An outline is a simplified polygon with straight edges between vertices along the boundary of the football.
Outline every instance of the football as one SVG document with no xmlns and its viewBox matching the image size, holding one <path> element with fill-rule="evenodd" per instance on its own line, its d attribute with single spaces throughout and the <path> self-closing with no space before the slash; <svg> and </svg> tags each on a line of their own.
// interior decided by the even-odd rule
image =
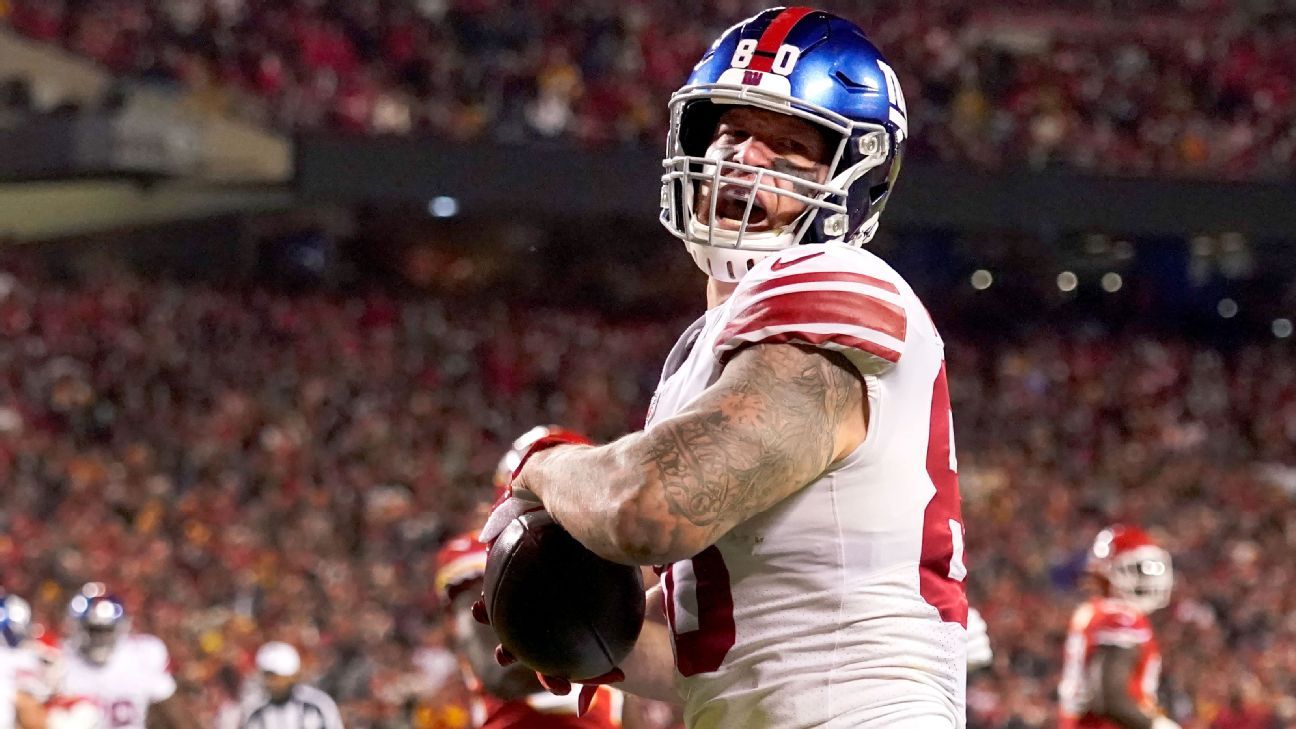
<svg viewBox="0 0 1296 729">
<path fill-rule="evenodd" d="M 639 568 L 607 561 L 582 546 L 543 509 L 519 516 L 504 529 L 489 550 L 484 580 L 484 600 L 489 619 L 503 646 L 526 665 L 538 672 L 577 681 L 606 674 L 628 655 L 637 640 L 644 617 L 644 586 Z"/>
</svg>

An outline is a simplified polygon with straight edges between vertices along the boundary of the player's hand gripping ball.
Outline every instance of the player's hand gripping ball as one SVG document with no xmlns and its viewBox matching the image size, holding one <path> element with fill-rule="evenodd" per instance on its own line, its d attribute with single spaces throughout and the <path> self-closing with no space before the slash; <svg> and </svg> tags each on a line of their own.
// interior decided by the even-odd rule
<svg viewBox="0 0 1296 729">
<path fill-rule="evenodd" d="M 494 538 L 488 554 L 483 591 L 485 620 L 494 628 L 504 650 L 540 674 L 586 683 L 607 676 L 633 649 L 644 620 L 644 588 L 639 568 L 607 561 L 581 545 L 555 521 L 529 493 L 519 490 L 499 506 L 490 520 L 495 523 L 482 531 Z"/>
</svg>

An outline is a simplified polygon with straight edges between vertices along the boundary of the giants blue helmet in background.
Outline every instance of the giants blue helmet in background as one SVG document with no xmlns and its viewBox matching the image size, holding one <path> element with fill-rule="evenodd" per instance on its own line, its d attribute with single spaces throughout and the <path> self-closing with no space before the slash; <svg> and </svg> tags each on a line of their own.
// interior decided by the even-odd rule
<svg viewBox="0 0 1296 729">
<path fill-rule="evenodd" d="M 0 590 L 0 637 L 9 647 L 17 647 L 29 637 L 31 628 L 32 612 L 28 603 L 19 596 L 5 593 Z"/>
<path fill-rule="evenodd" d="M 89 661 L 96 664 L 107 663 L 119 639 L 128 629 L 128 623 L 124 607 L 120 600 L 109 594 L 102 583 L 92 582 L 86 584 L 69 604 L 69 618 L 74 626 L 72 642 L 74 648 Z"/>
<path fill-rule="evenodd" d="M 907 111 L 896 74 L 858 26 L 843 18 L 807 7 L 769 9 L 728 29 L 709 49 L 684 85 L 670 100 L 670 128 L 661 203 L 663 224 L 684 243 L 701 270 L 720 280 L 736 281 L 765 256 L 797 244 L 839 242 L 860 246 L 872 239 L 898 174 L 907 131 Z M 734 105 L 746 105 L 797 117 L 818 126 L 829 138 L 831 155 L 827 182 L 820 184 L 775 171 L 704 156 L 721 113 Z M 703 224 L 694 211 L 699 185 L 723 185 L 750 185 L 752 198 L 758 190 L 792 197 L 808 206 L 803 214 L 781 229 L 749 232 L 750 204 L 738 230 L 716 228 L 714 214 Z M 775 178 L 792 183 L 792 191 L 771 184 Z"/>
</svg>

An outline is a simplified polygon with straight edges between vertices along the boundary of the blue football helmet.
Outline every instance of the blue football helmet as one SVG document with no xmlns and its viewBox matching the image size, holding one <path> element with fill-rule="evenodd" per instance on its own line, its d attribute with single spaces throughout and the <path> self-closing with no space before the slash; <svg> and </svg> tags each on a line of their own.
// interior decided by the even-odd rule
<svg viewBox="0 0 1296 729">
<path fill-rule="evenodd" d="M 129 625 L 123 603 L 114 596 L 108 593 L 103 583 L 93 582 L 86 584 L 69 604 L 69 617 L 74 627 L 73 645 L 90 662 L 101 665 L 108 661 L 120 637 L 127 632 Z"/>
<path fill-rule="evenodd" d="M 29 604 L 21 597 L 0 591 L 0 637 L 9 647 L 17 647 L 29 637 L 31 628 L 32 612 Z"/>
<path fill-rule="evenodd" d="M 803 243 L 842 242 L 860 247 L 872 238 L 898 175 L 907 131 L 907 109 L 895 72 L 856 24 L 826 12 L 796 7 L 769 9 L 728 29 L 716 40 L 669 103 L 670 121 L 661 200 L 663 225 L 682 241 L 699 267 L 711 277 L 736 282 L 760 260 L 780 250 Z M 827 180 L 821 184 L 782 172 L 705 156 L 721 113 L 734 105 L 745 105 L 789 115 L 810 122 L 825 134 L 831 154 Z M 715 195 L 710 195 L 710 216 L 701 217 L 695 209 L 701 187 L 717 190 L 722 186 L 747 186 L 747 207 L 736 231 L 715 227 Z M 807 207 L 792 223 L 772 230 L 748 231 L 757 190 L 790 197 Z M 777 179 L 793 185 L 791 191 L 773 184 Z"/>
</svg>

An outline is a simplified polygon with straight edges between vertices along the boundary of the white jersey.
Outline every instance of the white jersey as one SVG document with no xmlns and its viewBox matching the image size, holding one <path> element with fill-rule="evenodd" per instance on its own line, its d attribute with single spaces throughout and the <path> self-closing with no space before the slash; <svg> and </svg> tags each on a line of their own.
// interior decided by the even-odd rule
<svg viewBox="0 0 1296 729">
<path fill-rule="evenodd" d="M 149 706 L 171 697 L 176 689 L 176 683 L 170 672 L 170 660 L 165 644 L 153 635 L 128 635 L 118 641 L 107 661 L 101 665 L 91 663 L 75 649 L 65 651 L 64 671 L 58 693 L 66 699 L 86 699 L 95 703 L 102 713 L 96 729 L 144 729 Z"/>
<path fill-rule="evenodd" d="M 18 692 L 29 694 L 39 701 L 44 701 L 46 697 L 46 690 L 41 679 L 42 669 L 38 656 L 33 652 L 20 648 L 12 648 L 6 645 L 0 644 L 0 729 L 14 729 L 16 724 L 15 707 L 15 699 Z"/>
<path fill-rule="evenodd" d="M 756 265 L 724 304 L 709 311 L 686 331 L 668 358 L 648 419 L 649 428 L 681 411 L 720 376 L 725 360 L 748 343 L 803 343 L 843 353 L 862 374 L 868 388 L 869 422 L 865 442 L 814 482 L 776 506 L 742 524 L 700 554 L 669 566 L 662 574 L 666 611 L 674 639 L 678 683 L 689 729 L 842 728 L 932 729 L 965 726 L 967 600 L 964 587 L 963 532 L 942 341 L 918 297 L 895 271 L 871 253 L 841 244 L 794 247 Z"/>
</svg>

